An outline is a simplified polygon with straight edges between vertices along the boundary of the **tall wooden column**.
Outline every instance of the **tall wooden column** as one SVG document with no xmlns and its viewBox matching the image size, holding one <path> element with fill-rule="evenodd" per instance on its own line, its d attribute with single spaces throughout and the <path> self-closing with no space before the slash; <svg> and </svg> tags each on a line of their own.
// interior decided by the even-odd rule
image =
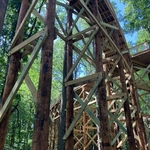
<svg viewBox="0 0 150 150">
<path fill-rule="evenodd" d="M 126 121 L 127 130 L 128 140 L 130 150 L 136 150 L 135 141 L 134 137 L 132 124 L 131 113 L 129 105 L 129 100 L 128 96 L 127 96 L 126 100 L 124 104 L 124 110 Z M 121 59 L 118 64 L 119 67 L 119 71 L 120 81 L 122 85 L 122 92 L 127 94 L 128 95 L 128 92 L 127 90 L 125 76 L 123 64 Z M 120 48 L 119 45 L 119 36 L 118 31 L 116 31 L 114 32 L 115 42 L 118 48 Z"/>
<path fill-rule="evenodd" d="M 135 113 L 136 126 L 138 137 L 139 145 L 141 150 L 148 150 L 148 144 L 146 134 L 145 132 L 143 119 L 141 114 L 140 113 L 141 109 L 140 108 L 139 100 L 137 96 L 138 93 L 136 91 L 135 87 L 134 87 L 132 79 L 130 81 L 130 93 L 131 91 L 133 105 L 136 106 L 137 110 Z"/>
<path fill-rule="evenodd" d="M 140 103 L 139 102 L 137 90 L 134 80 L 135 80 L 134 77 L 134 75 L 132 71 L 131 73 L 131 77 L 129 81 L 129 86 L 131 97 L 132 103 L 136 108 L 137 109 L 135 113 L 136 128 L 138 137 L 139 145 L 140 149 L 143 150 L 148 150 L 148 145 L 145 129 L 143 119 L 141 113 Z M 131 61 L 129 57 L 129 55 L 126 55 L 125 57 L 130 67 L 132 65 Z M 149 77 L 149 74 L 148 75 Z"/>
<path fill-rule="evenodd" d="M 33 139 L 32 144 L 32 150 L 47 150 L 48 148 L 49 129 L 50 121 L 49 115 L 50 107 L 51 90 L 52 72 L 53 44 L 54 39 L 55 35 L 54 30 L 55 18 L 55 14 L 56 0 L 47 0 L 47 5 L 45 25 L 47 27 L 48 33 L 47 37 L 44 43 L 43 42 L 41 58 L 40 73 L 38 89 L 37 95 L 36 112 L 34 123 Z"/>
<path fill-rule="evenodd" d="M 101 38 L 100 29 L 97 34 L 95 36 L 95 41 L 94 45 L 96 61 L 96 72 L 103 72 L 103 78 L 99 85 L 98 84 L 97 95 L 98 113 L 98 117 L 100 121 L 100 132 L 101 142 L 101 146 L 103 150 L 111 150 L 110 137 L 110 130 L 108 116 L 108 109 L 106 95 L 105 75 L 103 68 L 102 55 L 101 41 L 100 36 Z M 96 0 L 93 0 L 93 13 L 95 17 L 96 17 L 98 21 L 99 19 L 98 5 Z"/>
<path fill-rule="evenodd" d="M 67 130 L 72 122 L 73 118 L 73 87 L 72 85 L 68 85 L 66 88 L 66 97 L 67 101 L 66 112 L 66 128 Z M 72 66 L 72 59 L 73 53 L 72 40 L 69 40 L 66 42 L 67 46 L 66 44 L 67 52 L 67 73 L 69 72 Z M 71 133 L 67 139 L 66 140 L 66 150 L 73 150 L 74 144 L 73 135 L 73 131 L 71 131 Z M 69 8 L 67 16 L 68 15 L 67 19 L 68 17 L 67 26 L 67 31 L 68 33 L 72 25 L 72 10 L 70 9 Z M 71 75 L 68 80 L 72 80 L 73 76 L 74 75 Z M 69 4 L 67 5 L 71 6 L 71 2 L 68 1 Z M 70 36 L 72 33 L 73 32 L 70 32 Z"/>
</svg>

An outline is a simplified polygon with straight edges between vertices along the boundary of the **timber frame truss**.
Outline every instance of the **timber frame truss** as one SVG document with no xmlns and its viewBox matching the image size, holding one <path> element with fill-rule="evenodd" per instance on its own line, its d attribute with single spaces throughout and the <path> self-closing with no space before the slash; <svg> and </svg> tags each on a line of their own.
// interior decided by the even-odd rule
<svg viewBox="0 0 150 150">
<path fill-rule="evenodd" d="M 66 130 L 63 136 L 63 140 L 67 141 L 73 131 L 74 149 L 81 149 L 88 150 L 99 147 L 108 148 L 101 143 L 105 143 L 104 136 L 100 133 L 99 128 L 101 128 L 102 123 L 97 116 L 99 109 L 103 107 L 98 104 L 99 101 L 97 96 L 98 88 L 100 88 L 102 81 L 105 81 L 105 90 L 106 100 L 105 102 L 107 107 L 104 111 L 108 117 L 108 124 L 109 130 L 104 132 L 109 132 L 109 142 L 111 149 L 119 149 L 126 143 L 132 149 L 140 147 L 142 149 L 148 149 L 143 120 L 149 122 L 149 116 L 141 113 L 139 100 L 147 104 L 146 95 L 150 93 L 149 82 L 149 78 L 143 78 L 149 74 L 150 64 L 144 68 L 137 66 L 133 66 L 128 49 L 127 45 L 115 14 L 109 1 L 107 0 L 95 0 L 98 16 L 95 16 L 93 10 L 93 4 L 92 0 L 78 0 L 70 1 L 64 2 L 58 1 L 56 2 L 58 10 L 66 11 L 67 16 L 65 17 L 66 21 L 70 15 L 72 16 L 70 21 L 64 23 L 64 18 L 61 18 L 56 11 L 56 26 L 55 24 L 56 35 L 67 44 L 71 46 L 72 55 L 70 59 L 74 59 L 72 64 L 66 64 L 71 65 L 64 79 L 64 84 L 66 89 L 72 87 L 73 97 L 72 101 L 74 106 L 73 111 L 74 116 L 69 126 Z M 25 80 L 36 102 L 36 89 L 32 81 L 28 75 L 28 71 L 37 55 L 47 35 L 47 29 L 45 28 L 30 37 L 18 45 L 14 47 L 14 44 L 18 37 L 20 32 L 27 21 L 32 14 L 44 24 L 44 19 L 35 8 L 38 1 L 34 0 L 33 1 L 23 21 L 15 35 L 11 44 L 8 55 L 10 55 L 20 50 L 23 50 L 22 57 L 31 54 L 25 66 L 22 66 L 20 75 L 6 102 L 0 112 L 0 120 L 1 122 L 23 80 Z M 57 104 L 51 107 L 50 115 L 52 122 L 50 128 L 50 149 L 57 147 L 58 136 L 57 129 L 58 124 L 60 101 Z M 103 70 L 97 72 L 96 54 L 94 44 L 97 34 L 99 37 L 99 49 L 102 50 L 100 64 L 102 61 Z M 78 66 L 89 69 L 83 71 L 79 76 L 74 76 Z M 71 23 L 71 25 L 66 29 L 66 24 Z M 61 111 L 65 113 L 66 109 Z M 144 132 L 144 134 L 140 134 L 140 132 Z M 149 128 L 148 122 L 146 125 Z M 141 69 L 145 71 L 140 72 Z"/>
</svg>

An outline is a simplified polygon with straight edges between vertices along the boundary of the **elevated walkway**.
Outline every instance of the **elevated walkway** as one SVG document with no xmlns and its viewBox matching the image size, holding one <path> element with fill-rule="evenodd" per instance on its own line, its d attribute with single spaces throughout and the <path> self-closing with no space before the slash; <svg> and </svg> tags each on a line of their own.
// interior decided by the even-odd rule
<svg viewBox="0 0 150 150">
<path fill-rule="evenodd" d="M 149 42 L 145 42 L 135 46 L 130 49 L 129 50 L 131 55 L 132 63 L 133 61 L 134 66 L 143 68 L 147 67 L 150 63 L 150 41 Z"/>
</svg>

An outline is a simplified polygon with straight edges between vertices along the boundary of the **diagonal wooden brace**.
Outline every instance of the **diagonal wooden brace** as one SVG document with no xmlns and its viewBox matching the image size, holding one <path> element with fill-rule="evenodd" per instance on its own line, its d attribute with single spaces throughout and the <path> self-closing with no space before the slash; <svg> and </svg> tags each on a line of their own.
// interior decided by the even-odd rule
<svg viewBox="0 0 150 150">
<path fill-rule="evenodd" d="M 18 90 L 22 83 L 27 73 L 36 57 L 41 47 L 47 36 L 47 31 L 44 31 L 36 45 L 28 61 L 20 75 L 15 84 L 8 97 L 5 103 L 0 111 L 0 122 L 1 122 L 7 111 L 10 106 L 13 99 Z"/>
<path fill-rule="evenodd" d="M 97 79 L 97 81 L 95 83 L 88 96 L 80 109 L 77 114 L 73 121 L 66 132 L 63 138 L 63 139 L 67 139 L 74 127 L 80 117 L 82 113 L 86 107 L 92 96 L 96 90 L 103 77 L 104 76 L 99 76 Z"/>
</svg>

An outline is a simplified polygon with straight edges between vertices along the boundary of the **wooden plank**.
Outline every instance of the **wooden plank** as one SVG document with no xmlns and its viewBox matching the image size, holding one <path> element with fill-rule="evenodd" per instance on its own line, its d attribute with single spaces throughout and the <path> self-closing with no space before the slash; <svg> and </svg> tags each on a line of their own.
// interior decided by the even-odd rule
<svg viewBox="0 0 150 150">
<path fill-rule="evenodd" d="M 93 54 L 92 54 L 90 49 L 89 48 L 88 46 L 87 51 L 89 55 L 89 57 L 90 57 L 94 60 Z M 81 32 L 80 31 L 77 25 L 75 25 L 75 27 L 77 31 L 77 32 Z M 84 38 L 81 39 L 84 44 L 85 46 L 86 44 L 86 42 Z M 85 38 L 86 38 L 86 37 L 85 36 Z"/>
<path fill-rule="evenodd" d="M 115 121 L 122 131 L 126 134 L 127 134 L 127 131 L 121 122 L 116 118 Z M 108 109 L 108 113 L 110 117 L 111 119 L 113 116 Z"/>
<path fill-rule="evenodd" d="M 148 68 L 144 68 L 143 71 L 139 76 L 138 80 L 136 80 L 136 82 L 140 82 L 141 80 L 142 79 L 146 76 L 149 71 L 150 67 L 150 63 L 147 67 Z"/>
<path fill-rule="evenodd" d="M 45 22 L 44 18 L 40 15 L 36 9 L 33 9 L 32 14 L 34 14 L 43 24 Z"/>
<path fill-rule="evenodd" d="M 144 69 L 147 65 L 139 61 L 135 60 L 133 59 L 135 58 L 131 58 L 133 65 L 136 66 L 144 67 Z"/>
<path fill-rule="evenodd" d="M 139 87 L 144 85 L 148 87 L 148 85 L 150 82 L 150 81 L 144 81 L 140 83 L 138 82 L 136 82 L 136 85 L 139 86 Z M 149 88 L 150 88 L 150 87 L 149 86 Z"/>
<path fill-rule="evenodd" d="M 61 21 L 60 20 L 56 12 L 56 19 L 64 35 L 65 34 L 66 36 L 66 32 Z"/>
<path fill-rule="evenodd" d="M 84 84 L 94 82 L 99 76 L 103 76 L 102 75 L 101 71 L 100 73 L 98 73 L 90 75 L 77 79 L 69 81 L 65 83 L 65 86 L 73 85 L 76 86 Z"/>
<path fill-rule="evenodd" d="M 96 134 L 93 136 L 92 137 L 87 133 L 89 135 L 87 136 L 91 138 L 90 139 L 88 143 L 87 144 L 86 146 L 85 144 L 85 149 L 87 149 L 92 142 L 95 143 L 96 146 L 97 144 L 95 141 L 96 136 L 97 138 L 97 134 Z"/>
<path fill-rule="evenodd" d="M 113 72 L 114 72 L 114 71 L 116 67 L 116 66 L 121 58 L 122 57 L 118 56 L 114 63 L 112 68 L 111 69 L 108 73 L 108 76 L 111 77 Z"/>
<path fill-rule="evenodd" d="M 93 32 L 93 30 L 97 27 L 95 26 L 96 25 L 92 26 L 84 30 L 79 32 L 79 33 L 74 34 L 70 36 L 66 37 L 66 41 L 76 38 L 80 36 L 84 37 L 84 33 L 85 34 L 88 32 Z"/>
<path fill-rule="evenodd" d="M 34 103 L 36 103 L 37 95 L 37 91 L 31 79 L 28 74 L 26 74 L 25 79 L 25 81 L 33 97 L 34 101 Z M 23 67 L 22 63 L 20 69 L 21 71 L 22 73 Z"/>
<path fill-rule="evenodd" d="M 107 100 L 109 101 L 110 100 L 114 100 L 119 99 L 127 95 L 124 93 L 119 93 L 121 94 L 116 94 L 107 96 Z"/>
<path fill-rule="evenodd" d="M 73 9 L 71 10 L 75 9 L 71 6 L 65 4 L 58 1 L 56 1 L 56 4 L 63 7 L 69 9 Z"/>
<path fill-rule="evenodd" d="M 76 18 L 73 23 L 71 28 L 69 30 L 67 34 L 67 36 L 70 35 L 70 34 L 72 30 L 75 26 L 77 22 L 81 16 L 84 11 L 84 10 L 83 6 L 82 8 L 79 13 L 78 13 Z M 86 6 L 88 4 L 90 0 L 87 0 L 85 3 Z"/>
<path fill-rule="evenodd" d="M 68 137 L 72 131 L 74 127 L 81 115 L 87 105 L 90 100 L 92 96 L 95 92 L 97 88 L 97 87 L 101 81 L 103 77 L 101 76 L 99 76 L 96 82 L 90 92 L 83 104 L 81 108 L 80 107 L 80 111 L 79 109 L 78 112 L 71 124 L 65 134 L 63 138 L 64 140 L 68 138 Z"/>
<path fill-rule="evenodd" d="M 88 62 L 94 67 L 96 67 L 95 62 L 93 60 L 95 59 L 90 58 L 88 55 L 84 54 L 83 53 L 83 58 Z M 82 52 L 74 45 L 73 44 L 73 48 L 76 53 L 80 54 Z"/>
<path fill-rule="evenodd" d="M 112 45 L 121 57 L 125 64 L 129 72 L 132 74 L 132 73 L 129 66 L 127 62 L 123 56 L 121 52 L 111 38 L 108 34 L 107 32 L 98 21 L 89 9 L 85 4 L 83 0 L 79 0 L 80 4 L 83 6 L 86 11 L 92 18 L 98 26 L 102 31 L 104 34 L 108 39 Z"/>
<path fill-rule="evenodd" d="M 85 109 L 85 110 L 87 113 L 91 118 L 96 125 L 100 126 L 100 121 L 99 120 L 92 112 L 87 106 Z M 82 106 L 84 102 L 83 102 L 79 96 L 75 93 L 75 97 L 80 104 Z"/>
<path fill-rule="evenodd" d="M 102 21 L 100 21 L 100 24 L 106 27 L 108 27 L 112 29 L 119 30 L 118 27 L 115 26 L 104 22 Z"/>
<path fill-rule="evenodd" d="M 64 41 L 66 41 L 66 37 L 63 35 L 65 34 L 63 34 L 58 31 L 59 30 L 55 28 L 56 34 Z"/>
<path fill-rule="evenodd" d="M 87 48 L 93 39 L 93 38 L 98 31 L 100 29 L 96 28 L 95 31 L 94 30 L 91 36 L 87 42 L 85 46 L 81 52 L 81 53 L 72 67 L 68 73 L 65 79 L 65 82 L 68 80 L 75 68 L 81 59 L 85 52 Z"/>
<path fill-rule="evenodd" d="M 33 83 L 31 79 L 28 74 L 25 76 L 25 81 L 33 97 L 34 101 L 35 104 L 37 100 L 37 92 L 36 88 Z"/>
<path fill-rule="evenodd" d="M 39 51 L 43 43 L 47 36 L 47 31 L 44 31 L 42 35 L 33 51 L 27 63 L 26 64 L 26 65 L 23 69 L 13 88 L 10 93 L 5 103 L 0 111 L 0 122 L 1 122 L 9 107 L 14 97 L 22 83 L 24 78 L 25 78 L 26 75 L 31 66 Z"/>
<path fill-rule="evenodd" d="M 14 37 L 9 48 L 7 49 L 9 50 L 14 46 L 19 36 L 19 34 L 26 22 L 30 16 L 32 11 L 38 0 L 34 0 L 31 5 L 26 15 L 22 21 L 18 29 L 17 28 L 17 32 L 16 32 Z"/>
<path fill-rule="evenodd" d="M 27 45 L 34 41 L 35 40 L 40 37 L 44 30 L 40 31 L 35 34 L 29 38 L 18 45 L 11 49 L 10 50 L 8 53 L 8 57 L 9 56 L 23 48 Z"/>
<path fill-rule="evenodd" d="M 120 130 L 112 141 L 111 144 L 113 146 L 119 137 L 122 133 L 122 131 Z"/>
<path fill-rule="evenodd" d="M 111 126 L 113 122 L 117 117 L 117 115 L 118 115 L 120 110 L 123 106 L 127 98 L 127 96 L 123 96 L 125 97 L 123 98 L 115 112 L 116 113 L 112 116 L 114 117 L 111 117 L 110 124 Z"/>
</svg>

